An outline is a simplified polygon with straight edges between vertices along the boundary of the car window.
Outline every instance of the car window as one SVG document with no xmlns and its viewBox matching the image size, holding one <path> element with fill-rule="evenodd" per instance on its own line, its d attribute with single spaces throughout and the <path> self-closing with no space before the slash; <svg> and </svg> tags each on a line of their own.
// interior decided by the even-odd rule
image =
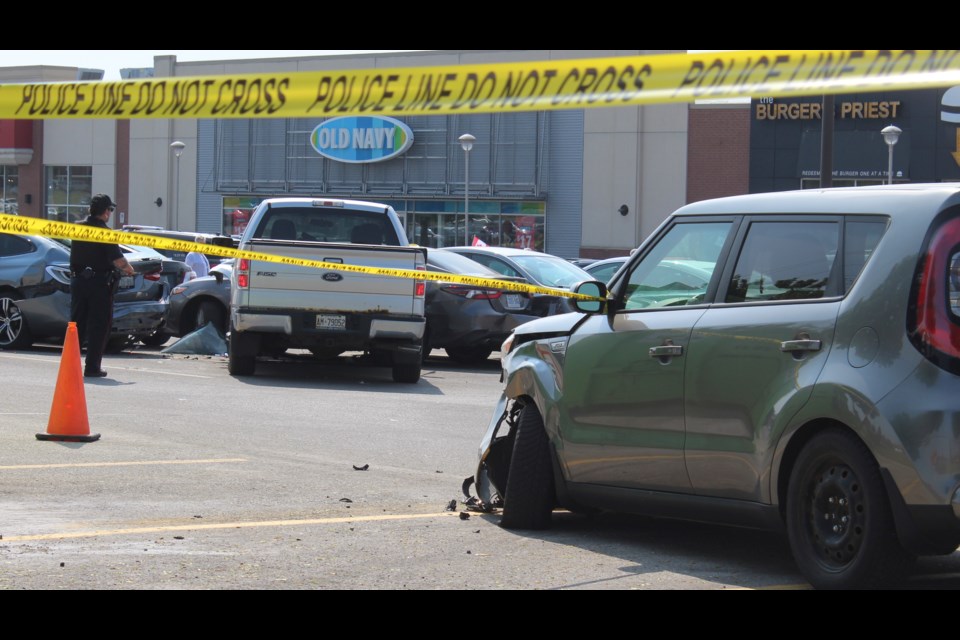
<svg viewBox="0 0 960 640">
<path fill-rule="evenodd" d="M 288 240 L 301 240 L 327 242 L 400 246 L 400 241 L 396 231 L 385 214 L 378 212 L 338 208 L 302 207 L 274 207 L 266 212 L 257 228 L 253 237 L 259 239 Z"/>
<path fill-rule="evenodd" d="M 469 258 L 503 275 L 524 278 L 523 274 L 502 260 L 498 258 L 491 256 L 476 254 L 467 254 Z"/>
<path fill-rule="evenodd" d="M 520 267 L 526 270 L 535 281 L 545 286 L 552 287 L 569 288 L 580 282 L 593 279 L 589 274 L 567 261 L 554 256 L 531 254 L 516 255 L 513 259 Z"/>
<path fill-rule="evenodd" d="M 628 278 L 624 294 L 624 304 L 626 309 L 688 305 L 702 302 L 716 267 L 720 254 L 732 228 L 732 222 L 692 222 L 677 224 L 669 230 L 632 270 Z"/>
<path fill-rule="evenodd" d="M 852 286 L 877 246 L 887 227 L 886 221 L 875 220 L 867 221 L 858 221 L 848 220 L 846 224 L 844 242 L 844 291 L 848 291 Z"/>
<path fill-rule="evenodd" d="M 725 302 L 774 301 L 823 298 L 827 291 L 839 243 L 840 226 L 838 222 L 755 222 L 750 225 L 733 273 Z"/>
<path fill-rule="evenodd" d="M 0 257 L 6 257 L 25 254 L 34 251 L 35 247 L 30 241 L 17 235 L 9 234 L 0 234 Z"/>
<path fill-rule="evenodd" d="M 613 263 L 604 265 L 594 268 L 587 268 L 588 273 L 597 280 L 603 282 L 608 282 L 617 271 L 621 267 L 623 263 Z"/>
</svg>

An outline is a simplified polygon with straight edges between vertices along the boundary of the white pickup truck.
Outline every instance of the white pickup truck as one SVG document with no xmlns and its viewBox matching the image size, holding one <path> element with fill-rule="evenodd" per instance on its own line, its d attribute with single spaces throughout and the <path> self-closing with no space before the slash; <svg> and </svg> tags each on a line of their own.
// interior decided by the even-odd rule
<svg viewBox="0 0 960 640">
<path fill-rule="evenodd" d="M 424 309 L 424 281 L 319 268 L 295 266 L 268 261 L 240 259 L 236 264 L 231 277 L 231 309 L 228 371 L 233 375 L 254 375 L 257 356 L 281 353 L 290 347 L 308 349 L 319 357 L 334 357 L 345 351 L 365 351 L 392 367 L 393 380 L 412 384 L 420 380 L 422 340 L 425 326 Z M 240 242 L 239 249 L 282 256 L 369 267 L 414 270 L 425 270 L 426 249 L 409 246 L 396 212 L 388 205 L 360 201 L 298 198 L 265 199 L 254 212 Z"/>
</svg>

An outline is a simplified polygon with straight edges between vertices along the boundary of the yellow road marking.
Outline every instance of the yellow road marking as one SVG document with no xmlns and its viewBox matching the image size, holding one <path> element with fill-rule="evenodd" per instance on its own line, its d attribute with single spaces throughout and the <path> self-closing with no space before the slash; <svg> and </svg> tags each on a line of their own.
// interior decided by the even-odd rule
<svg viewBox="0 0 960 640">
<path fill-rule="evenodd" d="M 16 542 L 71 539 L 107 536 L 114 536 L 172 532 L 252 528 L 302 526 L 366 522 L 393 521 L 458 516 L 457 512 L 444 512 L 442 513 L 343 517 L 297 520 L 284 520 L 253 522 L 234 522 L 214 524 L 192 524 L 91 531 L 13 536 L 4 536 L 1 542 Z"/>
<path fill-rule="evenodd" d="M 0 466 L 0 470 L 48 469 L 61 468 L 123 467 L 128 466 L 165 465 L 200 464 L 242 462 L 247 462 L 247 459 L 239 458 L 232 458 L 230 459 L 214 459 L 180 460 L 137 461 L 117 462 L 73 463 L 36 464 L 28 465 L 14 465 Z"/>
</svg>

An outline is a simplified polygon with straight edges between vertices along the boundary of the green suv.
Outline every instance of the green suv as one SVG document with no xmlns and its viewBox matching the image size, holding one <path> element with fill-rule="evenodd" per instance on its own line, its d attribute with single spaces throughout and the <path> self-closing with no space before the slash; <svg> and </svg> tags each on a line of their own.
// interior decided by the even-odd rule
<svg viewBox="0 0 960 640">
<path fill-rule="evenodd" d="M 524 323 L 503 345 L 504 393 L 481 445 L 476 487 L 481 508 L 502 507 L 502 526 L 523 529 L 546 528 L 555 506 L 576 510 L 605 509 L 785 530 L 801 573 L 818 588 L 870 587 L 891 582 L 916 555 L 952 554 L 960 539 L 960 185 L 939 184 L 770 193 L 699 202 L 679 209 L 644 243 L 607 287 L 596 281 L 575 288 L 595 298 L 576 302 L 579 312 Z"/>
</svg>

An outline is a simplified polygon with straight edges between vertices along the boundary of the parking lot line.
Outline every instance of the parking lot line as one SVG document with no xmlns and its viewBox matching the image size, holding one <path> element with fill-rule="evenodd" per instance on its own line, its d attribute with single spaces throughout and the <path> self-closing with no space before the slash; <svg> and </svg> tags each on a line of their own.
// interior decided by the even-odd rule
<svg viewBox="0 0 960 640">
<path fill-rule="evenodd" d="M 210 379 L 212 376 L 174 372 L 155 369 L 150 369 L 139 367 L 124 367 L 115 365 L 112 361 L 107 364 L 111 370 L 142 372 L 152 374 L 205 379 Z M 59 358 L 39 357 L 5 354 L 0 354 L 0 359 L 15 359 L 59 365 L 61 360 Z"/>
<path fill-rule="evenodd" d="M 393 521 L 460 516 L 454 512 L 436 513 L 323 518 L 315 519 L 264 521 L 247 521 L 212 524 L 194 524 L 88 531 L 12 536 L 3 536 L 0 545 L 7 542 L 18 542 L 71 539 L 96 537 L 146 534 L 174 532 L 252 528 L 304 526 L 367 522 Z"/>
<path fill-rule="evenodd" d="M 63 468 L 108 467 L 159 465 L 204 464 L 214 463 L 243 462 L 247 462 L 247 459 L 239 458 L 231 458 L 228 459 L 171 460 L 139 461 L 111 462 L 33 464 L 29 465 L 14 465 L 0 466 L 0 470 L 48 469 Z"/>
</svg>

